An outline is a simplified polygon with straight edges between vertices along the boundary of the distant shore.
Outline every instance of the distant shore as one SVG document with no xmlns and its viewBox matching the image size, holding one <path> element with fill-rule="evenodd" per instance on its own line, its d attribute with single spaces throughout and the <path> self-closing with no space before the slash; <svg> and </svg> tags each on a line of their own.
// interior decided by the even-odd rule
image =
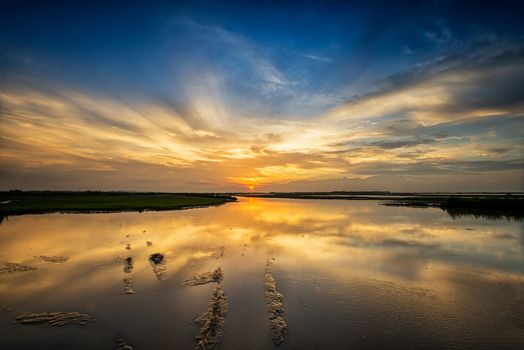
<svg viewBox="0 0 524 350">
<path fill-rule="evenodd" d="M 38 214 L 58 212 L 65 213 L 121 212 L 126 211 L 153 211 L 186 209 L 219 205 L 237 200 L 233 196 L 221 194 L 195 193 L 117 192 L 109 192 L 87 191 L 82 192 L 70 191 L 21 191 L 16 190 L 0 192 L 0 218 L 15 215 Z"/>
<path fill-rule="evenodd" d="M 431 207 L 443 209 L 452 217 L 470 216 L 491 218 L 496 219 L 503 218 L 520 220 L 524 218 L 524 193 L 402 193 L 378 191 L 360 192 L 339 191 L 331 192 L 281 192 L 259 193 L 179 193 L 145 192 L 55 191 L 0 191 L 0 218 L 14 215 L 39 214 L 58 212 L 63 213 L 85 213 L 108 212 L 177 210 L 220 205 L 229 202 L 236 201 L 238 197 L 339 200 L 380 200 L 384 206 L 401 206 L 425 208 Z"/>
<path fill-rule="evenodd" d="M 353 200 L 378 200 L 383 201 L 382 205 L 393 206 L 400 206 L 424 208 L 432 207 L 439 208 L 447 212 L 452 217 L 470 216 L 491 218 L 494 219 L 503 218 L 520 220 L 524 218 L 524 193 L 490 193 L 486 192 L 444 193 L 414 193 L 398 192 L 376 191 L 361 192 L 351 191 L 336 191 L 332 192 L 282 192 L 260 193 L 235 193 L 234 196 L 245 197 L 272 198 L 307 199 Z"/>
</svg>

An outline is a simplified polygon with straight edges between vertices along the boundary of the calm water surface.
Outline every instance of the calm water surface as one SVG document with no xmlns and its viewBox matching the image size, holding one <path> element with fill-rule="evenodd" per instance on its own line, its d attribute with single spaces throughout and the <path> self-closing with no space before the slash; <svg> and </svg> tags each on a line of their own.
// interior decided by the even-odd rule
<svg viewBox="0 0 524 350">
<path fill-rule="evenodd" d="M 273 349 L 265 306 L 264 273 L 266 258 L 274 258 L 273 271 L 279 291 L 284 295 L 285 315 L 289 331 L 281 349 L 505 349 L 524 349 L 524 227 L 522 222 L 468 218 L 452 219 L 442 210 L 382 206 L 373 201 L 260 199 L 250 198 L 218 207 L 182 211 L 97 214 L 54 214 L 11 217 L 0 225 L 0 263 L 16 262 L 37 267 L 35 271 L 0 274 L 0 304 L 13 308 L 12 312 L 0 311 L 0 349 L 114 349 L 116 337 L 122 337 L 136 349 L 193 349 L 198 328 L 192 321 L 205 311 L 214 285 L 184 286 L 180 282 L 193 273 L 213 270 L 220 266 L 224 272 L 223 289 L 230 298 L 222 349 Z M 75 311 L 91 314 L 97 321 L 89 326 L 52 327 L 14 324 L 15 315 L 24 312 Z M 135 295 L 123 294 L 123 278 L 127 276 L 119 259 L 129 256 L 134 260 L 133 276 Z M 166 254 L 166 274 L 155 273 L 147 258 L 154 253 Z M 64 263 L 44 262 L 34 256 L 62 255 L 71 257 Z"/>
</svg>

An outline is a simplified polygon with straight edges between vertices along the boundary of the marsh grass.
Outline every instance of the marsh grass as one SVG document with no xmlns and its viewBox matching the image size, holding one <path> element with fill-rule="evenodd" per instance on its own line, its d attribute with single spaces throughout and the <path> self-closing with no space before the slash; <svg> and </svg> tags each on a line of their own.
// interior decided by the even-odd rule
<svg viewBox="0 0 524 350">
<path fill-rule="evenodd" d="M 459 196 L 427 198 L 421 197 L 404 198 L 399 200 L 388 201 L 384 205 L 397 206 L 420 207 L 436 207 L 441 209 L 448 213 L 453 218 L 458 218 L 468 216 L 472 216 L 477 218 L 519 220 L 524 219 L 524 196 L 506 195 L 504 196 L 488 196 L 484 197 L 478 196 L 463 197 Z"/>
<path fill-rule="evenodd" d="M 11 215 L 34 214 L 56 212 L 106 212 L 156 210 L 171 210 L 205 206 L 219 205 L 231 201 L 236 201 L 235 197 L 225 195 L 192 193 L 143 193 L 121 192 L 68 192 L 46 191 L 9 191 L 0 193 L 0 216 L 5 217 Z"/>
</svg>

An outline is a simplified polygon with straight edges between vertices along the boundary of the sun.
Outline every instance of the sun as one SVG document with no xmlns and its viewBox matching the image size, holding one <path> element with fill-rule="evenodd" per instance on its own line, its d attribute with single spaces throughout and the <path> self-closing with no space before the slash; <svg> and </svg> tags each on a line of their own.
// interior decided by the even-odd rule
<svg viewBox="0 0 524 350">
<path fill-rule="evenodd" d="M 248 189 L 250 190 L 254 190 L 256 187 L 253 185 L 248 185 Z"/>
</svg>

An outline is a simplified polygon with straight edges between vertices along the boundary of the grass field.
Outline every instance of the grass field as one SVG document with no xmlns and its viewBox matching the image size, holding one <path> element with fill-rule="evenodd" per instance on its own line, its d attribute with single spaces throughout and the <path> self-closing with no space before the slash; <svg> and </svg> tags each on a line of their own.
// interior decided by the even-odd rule
<svg viewBox="0 0 524 350">
<path fill-rule="evenodd" d="M 5 217 L 11 215 L 15 215 L 58 212 L 105 212 L 184 209 L 194 207 L 217 205 L 236 200 L 235 197 L 224 195 L 192 193 L 138 193 L 116 192 L 96 192 L 92 191 L 84 192 L 31 191 L 8 191 L 0 193 L 0 216 Z"/>
</svg>

